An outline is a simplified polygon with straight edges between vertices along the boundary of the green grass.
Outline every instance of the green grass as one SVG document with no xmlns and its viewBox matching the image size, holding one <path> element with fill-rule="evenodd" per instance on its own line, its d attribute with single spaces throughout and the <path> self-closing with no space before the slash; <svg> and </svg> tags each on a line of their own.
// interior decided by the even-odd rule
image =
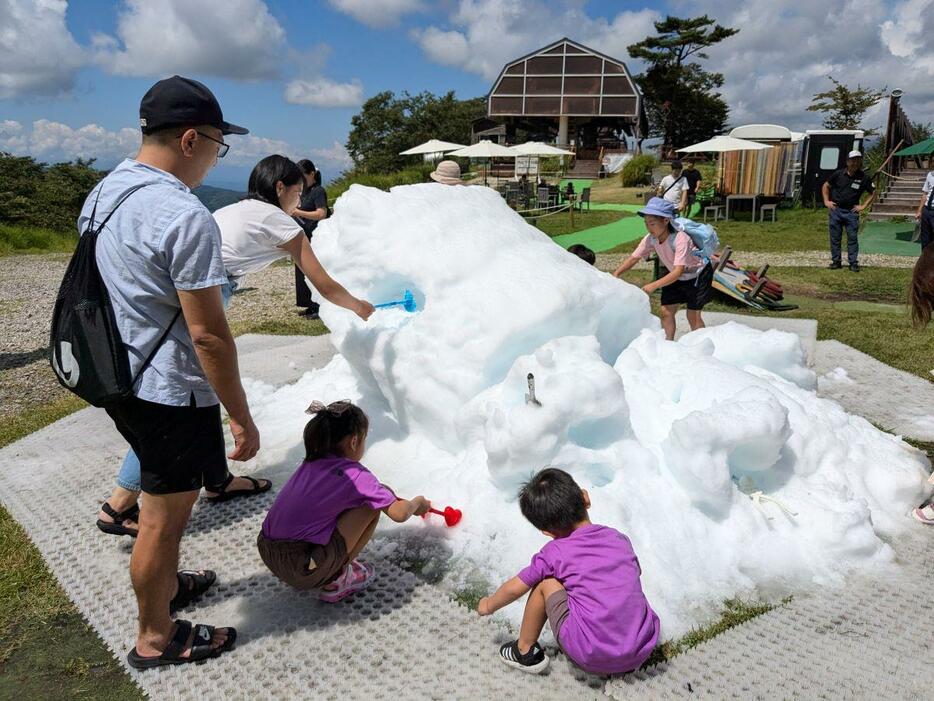
<svg viewBox="0 0 934 701">
<path fill-rule="evenodd" d="M 321 320 L 309 320 L 294 314 L 294 318 L 276 319 L 258 319 L 247 321 L 230 321 L 230 327 L 234 337 L 249 333 L 275 335 L 300 335 L 317 336 L 330 332 Z"/>
<path fill-rule="evenodd" d="M 724 602 L 724 608 L 718 620 L 706 626 L 694 629 L 681 638 L 665 642 L 658 646 L 643 666 L 647 667 L 667 661 L 703 643 L 732 628 L 755 618 L 775 608 L 773 604 L 758 602 L 747 602 L 737 599 L 731 599 Z M 785 605 L 791 601 L 791 597 L 787 597 L 778 605 Z"/>
<path fill-rule="evenodd" d="M 573 226 L 571 222 L 571 215 L 567 211 L 538 219 L 535 224 L 540 229 L 549 236 L 552 237 L 575 232 L 614 222 L 631 215 L 626 212 L 594 210 L 585 210 L 581 212 L 575 211 L 573 215 Z"/>
<path fill-rule="evenodd" d="M 66 233 L 31 227 L 24 227 L 0 224 L 0 256 L 16 253 L 67 252 L 73 251 L 77 242 L 77 235 L 70 233 Z"/>
<path fill-rule="evenodd" d="M 641 205 L 646 202 L 641 195 L 651 189 L 650 185 L 634 187 L 621 187 L 619 175 L 594 181 L 591 187 L 591 202 L 622 204 L 632 204 Z"/>
</svg>

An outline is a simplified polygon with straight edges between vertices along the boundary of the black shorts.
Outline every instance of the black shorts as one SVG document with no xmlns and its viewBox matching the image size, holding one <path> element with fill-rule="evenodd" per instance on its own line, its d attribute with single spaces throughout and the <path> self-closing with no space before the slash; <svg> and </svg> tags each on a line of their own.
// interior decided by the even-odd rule
<svg viewBox="0 0 934 701">
<path fill-rule="evenodd" d="M 688 280 L 678 280 L 662 288 L 661 295 L 661 305 L 671 305 L 686 304 L 688 310 L 701 310 L 710 299 L 712 286 L 713 272 L 712 266 L 708 264 L 699 274 L 696 278 Z"/>
<path fill-rule="evenodd" d="M 141 466 L 141 487 L 143 492 L 151 494 L 171 494 L 198 490 L 205 486 L 216 486 L 222 484 L 228 472 L 223 431 L 219 404 L 205 407 L 164 405 L 130 397 L 105 408 L 121 435 L 125 438 L 139 458 Z"/>
</svg>

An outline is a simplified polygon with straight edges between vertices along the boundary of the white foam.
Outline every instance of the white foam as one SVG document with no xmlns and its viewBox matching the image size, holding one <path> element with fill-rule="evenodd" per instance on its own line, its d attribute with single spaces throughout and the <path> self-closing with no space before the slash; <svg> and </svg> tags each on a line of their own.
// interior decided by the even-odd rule
<svg viewBox="0 0 934 701">
<path fill-rule="evenodd" d="M 320 310 L 340 354 L 325 368 L 277 391 L 259 384 L 247 388 L 264 440 L 259 462 L 280 479 L 291 472 L 302 455 L 301 434 L 309 401 L 351 398 L 365 408 L 372 422 L 365 465 L 402 495 L 424 494 L 438 504 L 462 508 L 463 523 L 444 534 L 453 584 L 483 574 L 495 583 L 516 573 L 546 540 L 520 515 L 514 494 L 519 483 L 545 464 L 562 465 L 592 494 L 592 518 L 629 534 L 642 563 L 645 591 L 662 619 L 665 637 L 675 635 L 704 620 L 734 595 L 779 595 L 808 586 L 838 583 L 849 571 L 886 566 L 894 556 L 881 537 L 912 526 L 907 512 L 924 496 L 928 462 L 921 453 L 815 394 L 816 383 L 796 335 L 729 324 L 688 334 L 679 343 L 665 341 L 640 289 L 600 272 L 558 247 L 506 207 L 501 197 L 487 188 L 415 185 L 384 192 L 355 185 L 335 203 L 335 215 L 318 226 L 314 250 L 330 273 L 354 293 L 376 302 L 397 298 L 404 288 L 414 291 L 420 311 L 380 310 L 366 323 L 326 302 Z M 540 407 L 525 404 L 526 376 L 534 373 Z M 393 532 L 428 528 L 420 523 L 408 523 Z M 513 605 L 506 614 L 518 621 L 522 607 Z M 760 491 L 773 501 L 751 498 Z"/>
</svg>

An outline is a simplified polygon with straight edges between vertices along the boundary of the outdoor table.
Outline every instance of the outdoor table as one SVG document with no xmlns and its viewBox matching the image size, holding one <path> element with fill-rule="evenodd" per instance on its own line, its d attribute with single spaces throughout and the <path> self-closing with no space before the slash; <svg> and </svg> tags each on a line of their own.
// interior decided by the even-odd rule
<svg viewBox="0 0 934 701">
<path fill-rule="evenodd" d="M 726 209 L 725 220 L 730 220 L 730 205 L 731 201 L 737 201 L 749 200 L 752 204 L 752 222 L 756 222 L 756 207 L 760 195 L 744 194 L 735 194 L 726 196 Z"/>
</svg>

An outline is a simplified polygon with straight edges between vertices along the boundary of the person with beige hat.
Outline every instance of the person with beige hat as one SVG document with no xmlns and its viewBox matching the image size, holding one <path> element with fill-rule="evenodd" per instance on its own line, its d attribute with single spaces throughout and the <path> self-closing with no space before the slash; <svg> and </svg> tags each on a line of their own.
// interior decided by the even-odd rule
<svg viewBox="0 0 934 701">
<path fill-rule="evenodd" d="M 450 160 L 443 160 L 437 164 L 436 168 L 429 176 L 433 181 L 447 185 L 458 185 L 462 184 L 460 167 L 457 162 Z"/>
</svg>

